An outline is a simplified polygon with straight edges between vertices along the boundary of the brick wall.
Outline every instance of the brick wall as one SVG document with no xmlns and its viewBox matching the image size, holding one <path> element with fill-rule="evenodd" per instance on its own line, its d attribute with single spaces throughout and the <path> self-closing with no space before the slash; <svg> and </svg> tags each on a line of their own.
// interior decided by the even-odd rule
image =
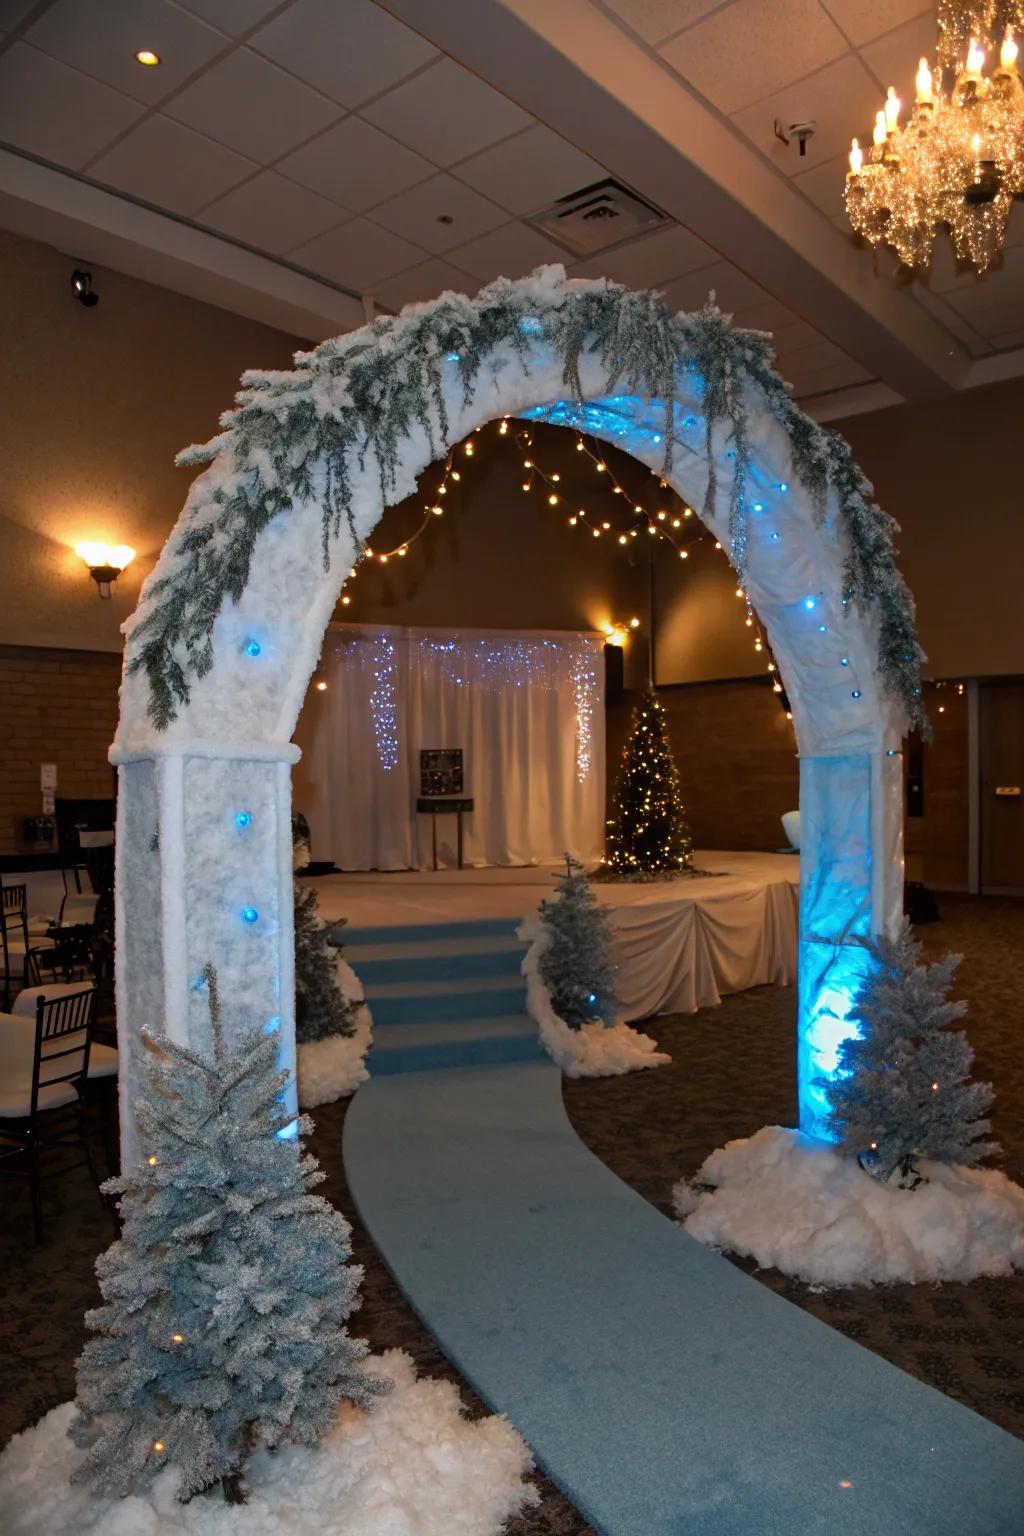
<svg viewBox="0 0 1024 1536">
<path fill-rule="evenodd" d="M 58 771 L 58 795 L 72 797 L 105 797 L 112 794 L 113 773 L 106 756 L 116 728 L 121 658 L 118 654 L 0 645 L 0 852 L 15 852 L 21 848 L 21 819 L 41 811 L 39 773 L 42 762 L 56 762 Z"/>
</svg>

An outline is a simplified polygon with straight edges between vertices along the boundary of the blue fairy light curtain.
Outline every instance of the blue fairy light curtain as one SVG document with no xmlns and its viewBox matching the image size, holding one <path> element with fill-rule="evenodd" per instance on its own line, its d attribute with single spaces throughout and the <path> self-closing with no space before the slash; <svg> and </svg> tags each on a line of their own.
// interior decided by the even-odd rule
<svg viewBox="0 0 1024 1536">
<path fill-rule="evenodd" d="M 604 814 L 604 637 L 591 633 L 428 629 L 393 626 L 332 625 L 327 633 L 318 681 L 327 687 L 312 689 L 296 733 L 305 757 L 296 772 L 296 798 L 310 820 L 315 856 L 350 870 L 431 868 L 431 817 L 417 814 L 421 749 L 462 748 L 465 767 L 465 793 L 475 804 L 465 823 L 465 864 L 478 866 L 541 863 L 560 859 L 566 850 L 587 861 L 601 854 Z M 436 828 L 443 862 L 454 863 L 455 817 L 440 817 Z"/>
</svg>

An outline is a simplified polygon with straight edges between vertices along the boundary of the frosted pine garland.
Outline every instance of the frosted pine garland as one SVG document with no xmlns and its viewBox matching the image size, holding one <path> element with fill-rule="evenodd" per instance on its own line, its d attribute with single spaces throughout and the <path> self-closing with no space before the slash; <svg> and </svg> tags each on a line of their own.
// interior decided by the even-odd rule
<svg viewBox="0 0 1024 1536">
<path fill-rule="evenodd" d="M 966 1013 L 966 1003 L 948 1001 L 949 987 L 960 957 L 952 954 L 931 965 L 921 964 L 921 949 L 906 921 L 896 939 L 880 937 L 870 946 L 871 965 L 850 1009 L 861 1031 L 841 1041 L 836 1076 L 820 1080 L 831 1104 L 833 1128 L 843 1149 L 857 1156 L 863 1167 L 879 1179 L 899 1181 L 911 1189 L 922 1181 L 916 1160 L 971 1166 L 999 1150 L 987 1137 L 993 1092 L 990 1084 L 969 1081 L 973 1054 L 965 1033 L 948 1027 Z"/>
<path fill-rule="evenodd" d="M 732 560 L 745 584 L 750 411 L 766 408 L 789 434 L 795 473 L 824 516 L 832 492 L 847 546 L 844 600 L 878 613 L 879 671 L 912 723 L 925 724 L 912 599 L 893 561 L 893 521 L 872 502 L 871 489 L 842 438 L 801 413 L 775 370 L 770 336 L 733 328 L 713 304 L 692 315 L 672 315 L 659 296 L 600 281 L 567 283 L 559 268 L 547 268 L 516 284 L 500 278 L 473 300 L 451 293 L 298 355 L 294 371 L 248 373 L 217 438 L 180 454 L 178 463 L 196 465 L 219 459 L 230 472 L 192 503 L 186 527 L 174 537 L 172 570 L 148 586 L 146 611 L 127 636 L 127 670 L 145 673 L 150 687 L 149 714 L 163 730 L 189 700 L 191 682 L 213 668 L 213 626 L 227 599 L 238 600 L 247 585 L 254 546 L 271 521 L 314 496 L 322 503 L 323 566 L 329 570 L 331 544 L 344 523 L 360 548 L 351 506 L 352 470 L 375 462 L 385 503 L 396 491 L 406 439 L 422 429 L 439 457 L 450 437 L 441 370 L 454 362 L 467 406 L 496 349 L 513 350 L 526 374 L 535 347 L 549 347 L 562 362 L 564 383 L 572 399 L 582 399 L 581 359 L 598 356 L 610 390 L 622 389 L 663 403 L 666 475 L 675 445 L 672 404 L 677 381 L 687 375 L 703 395 L 709 475 L 705 512 L 713 511 L 716 488 L 711 445 L 716 425 L 725 424 L 734 462 L 729 521 Z"/>
<path fill-rule="evenodd" d="M 214 1047 L 210 1060 L 164 1038 L 148 1037 L 147 1090 L 136 1107 L 143 1157 L 138 1167 L 103 1186 L 121 1195 L 122 1235 L 96 1262 L 104 1304 L 85 1316 L 93 1333 L 78 1362 L 77 1413 L 68 1433 L 88 1453 L 74 1476 L 105 1493 L 123 1496 L 139 1491 L 165 1466 L 178 1469 L 182 1501 L 221 1482 L 229 1500 L 243 1500 L 245 1469 L 255 1448 L 316 1443 L 328 1432 L 343 1400 L 368 1408 L 384 1384 L 360 1370 L 367 1345 L 348 1336 L 344 1323 L 356 1305 L 362 1270 L 350 1263 L 349 1225 L 324 1199 L 309 1192 L 324 1176 L 289 1130 L 281 1095 L 286 1075 L 276 1070 L 277 1034 L 255 1027 L 227 1052 L 219 1024 L 214 975 L 208 967 Z M 312 1123 L 302 1117 L 296 1130 L 308 1134 Z"/>
</svg>

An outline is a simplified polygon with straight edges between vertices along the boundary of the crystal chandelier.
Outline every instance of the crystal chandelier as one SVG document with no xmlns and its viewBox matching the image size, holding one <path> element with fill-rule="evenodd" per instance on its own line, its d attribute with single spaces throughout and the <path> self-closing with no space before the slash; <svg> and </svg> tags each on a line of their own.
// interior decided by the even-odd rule
<svg viewBox="0 0 1024 1536">
<path fill-rule="evenodd" d="M 937 66 L 934 75 L 922 57 L 916 79 L 916 102 L 907 122 L 900 126 L 901 102 L 893 86 L 876 118 L 872 148 L 865 154 L 854 137 L 845 187 L 845 208 L 854 230 L 871 244 L 891 246 L 908 270 L 927 268 L 939 230 L 948 229 L 958 261 L 982 274 L 1001 251 L 1013 198 L 1024 198 L 1024 85 L 1017 67 L 1018 48 L 1013 33 L 1024 28 L 1024 0 L 939 0 Z"/>
</svg>

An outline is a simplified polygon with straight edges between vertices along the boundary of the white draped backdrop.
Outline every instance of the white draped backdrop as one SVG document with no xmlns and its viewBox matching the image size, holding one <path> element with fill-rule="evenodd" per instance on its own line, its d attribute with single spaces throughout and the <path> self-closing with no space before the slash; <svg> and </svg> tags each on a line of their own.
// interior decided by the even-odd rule
<svg viewBox="0 0 1024 1536">
<path fill-rule="evenodd" d="M 465 818 L 466 865 L 524 865 L 558 860 L 566 850 L 589 862 L 603 851 L 605 769 L 603 637 L 592 633 L 437 629 L 344 624 L 328 629 L 320 673 L 328 689 L 311 693 L 297 731 L 304 757 L 300 801 L 309 819 L 315 859 L 332 859 L 344 870 L 424 869 L 431 865 L 431 817 L 416 814 L 421 749 L 463 748 L 465 769 L 464 795 L 474 798 L 474 811 Z M 439 855 L 443 864 L 455 862 L 455 816 L 437 817 Z"/>
</svg>

